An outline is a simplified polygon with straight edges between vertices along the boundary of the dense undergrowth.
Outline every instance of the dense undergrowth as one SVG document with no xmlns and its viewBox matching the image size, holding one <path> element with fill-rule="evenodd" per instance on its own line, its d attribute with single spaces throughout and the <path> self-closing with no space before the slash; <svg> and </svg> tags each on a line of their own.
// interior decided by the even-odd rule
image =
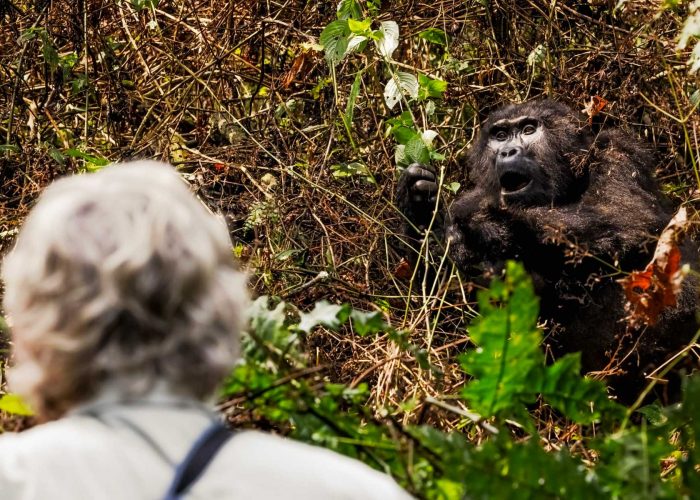
<svg viewBox="0 0 700 500">
<path fill-rule="evenodd" d="M 680 205 L 700 184 L 696 161 L 700 83 L 692 70 L 697 30 L 690 1 L 530 0 L 407 1 L 319 2 L 249 2 L 198 0 L 0 2 L 0 251 L 6 251 L 37 194 L 56 176 L 98 169 L 109 162 L 131 158 L 158 158 L 174 163 L 204 201 L 228 219 L 236 255 L 249 271 L 256 294 L 272 297 L 256 301 L 251 331 L 245 342 L 245 361 L 225 384 L 222 408 L 235 425 L 271 429 L 348 453 L 393 474 L 414 493 L 427 497 L 582 497 L 659 498 L 690 497 L 698 490 L 694 444 L 698 431 L 700 380 L 688 381 L 685 404 L 663 409 L 652 405 L 631 412 L 608 401 L 601 383 L 579 379 L 575 355 L 546 366 L 536 325 L 537 305 L 527 279 L 516 265 L 475 304 L 471 286 L 442 255 L 423 254 L 420 261 L 440 269 L 435 280 L 415 280 L 396 230 L 401 220 L 391 201 L 397 169 L 411 161 L 432 162 L 441 174 L 442 195 L 448 202 L 464 181 L 460 160 L 481 120 L 497 105 L 547 95 L 579 108 L 607 100 L 607 105 L 591 119 L 594 127 L 623 126 L 658 150 L 658 177 L 669 196 Z M 0 418 L 4 430 L 22 427 L 28 422 L 5 412 Z M 4 398 L 5 408 L 23 413 L 16 400 Z M 691 345 L 683 354 L 697 356 Z"/>
</svg>

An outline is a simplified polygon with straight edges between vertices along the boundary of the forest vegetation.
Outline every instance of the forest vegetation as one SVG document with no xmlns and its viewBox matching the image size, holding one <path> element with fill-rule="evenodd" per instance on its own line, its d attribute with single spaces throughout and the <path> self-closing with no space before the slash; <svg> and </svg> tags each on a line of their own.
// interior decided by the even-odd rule
<svg viewBox="0 0 700 500">
<path fill-rule="evenodd" d="M 700 377 L 687 377 L 682 403 L 665 406 L 641 398 L 629 408 L 609 399 L 603 381 L 579 377 L 580 357 L 573 353 L 548 364 L 538 323 L 538 300 L 524 268 L 514 261 L 490 286 L 473 287 L 445 255 L 423 255 L 412 268 L 398 232 L 402 222 L 393 197 L 399 171 L 412 162 L 430 163 L 439 174 L 443 199 L 448 203 L 464 188 L 463 158 L 488 113 L 503 104 L 547 96 L 588 114 L 593 129 L 620 127 L 650 145 L 657 153 L 656 177 L 674 206 L 687 208 L 690 230 L 698 222 L 693 197 L 700 184 L 698 165 L 700 86 L 700 3 L 678 0 L 435 0 L 431 2 L 363 0 L 333 2 L 197 0 L 0 0 L 0 254 L 7 251 L 38 194 L 54 179 L 69 174 L 89 174 L 113 162 L 149 157 L 172 163 L 210 209 L 224 215 L 234 243 L 232 252 L 249 274 L 254 300 L 241 362 L 222 386 L 219 407 L 233 426 L 270 430 L 345 453 L 393 475 L 410 493 L 427 498 L 692 498 L 700 489 L 700 458 L 695 445 L 700 433 Z M 11 432 L 32 425 L 31 410 L 0 386 L 0 429 Z M 697 336 L 667 367 L 698 357 Z M 1 363 L 9 361 L 12 341 L 2 319 Z"/>
</svg>

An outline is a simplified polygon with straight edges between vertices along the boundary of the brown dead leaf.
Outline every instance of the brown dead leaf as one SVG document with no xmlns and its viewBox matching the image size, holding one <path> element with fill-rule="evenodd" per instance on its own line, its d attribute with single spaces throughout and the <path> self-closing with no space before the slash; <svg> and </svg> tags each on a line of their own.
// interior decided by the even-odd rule
<svg viewBox="0 0 700 500">
<path fill-rule="evenodd" d="M 304 50 L 296 56 L 289 71 L 283 76 L 282 81 L 282 88 L 287 89 L 293 82 L 297 76 L 302 70 L 307 60 L 308 55 L 308 51 Z"/>
<path fill-rule="evenodd" d="M 412 269 L 409 263 L 406 258 L 402 258 L 395 268 L 393 274 L 398 278 L 404 280 L 409 280 L 412 275 Z"/>
<path fill-rule="evenodd" d="M 686 207 L 681 207 L 663 231 L 659 239 L 653 258 L 643 271 L 635 271 L 625 278 L 619 281 L 623 288 L 626 299 L 625 309 L 627 313 L 626 319 L 629 325 L 633 327 L 655 324 L 665 308 L 675 306 L 680 292 L 684 275 L 681 268 L 681 253 L 678 246 L 688 225 L 687 212 Z"/>
</svg>

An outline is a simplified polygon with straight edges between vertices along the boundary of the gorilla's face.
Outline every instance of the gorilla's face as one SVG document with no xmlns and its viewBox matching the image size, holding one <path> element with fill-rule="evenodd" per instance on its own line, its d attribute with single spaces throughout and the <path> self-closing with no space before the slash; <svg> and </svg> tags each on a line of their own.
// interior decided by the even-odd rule
<svg viewBox="0 0 700 500">
<path fill-rule="evenodd" d="M 476 185 L 489 186 L 486 190 L 498 203 L 501 208 L 542 206 L 566 204 L 579 196 L 587 187 L 587 173 L 579 168 L 581 155 L 585 155 L 590 146 L 590 133 L 580 123 L 569 108 L 549 101 L 506 106 L 493 114 L 484 124 L 478 141 L 470 153 L 470 168 L 477 178 L 473 179 Z"/>
<path fill-rule="evenodd" d="M 537 161 L 535 151 L 538 144 L 545 140 L 545 132 L 543 124 L 534 117 L 525 115 L 513 118 L 500 120 L 489 127 L 487 147 L 494 162 L 493 169 L 499 185 L 501 205 L 507 206 L 514 205 L 535 205 L 544 204 L 550 201 L 551 188 L 549 179 L 544 170 Z"/>
</svg>

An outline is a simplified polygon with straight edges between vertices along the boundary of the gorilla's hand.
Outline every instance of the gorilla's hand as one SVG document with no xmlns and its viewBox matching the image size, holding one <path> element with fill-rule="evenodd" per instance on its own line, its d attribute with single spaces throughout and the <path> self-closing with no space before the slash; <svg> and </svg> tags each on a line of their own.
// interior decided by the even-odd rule
<svg viewBox="0 0 700 500">
<path fill-rule="evenodd" d="M 401 211 L 413 225 L 422 230 L 426 229 L 430 224 L 436 204 L 438 189 L 437 179 L 433 170 L 429 167 L 415 162 L 403 171 L 398 181 L 396 198 Z"/>
</svg>

